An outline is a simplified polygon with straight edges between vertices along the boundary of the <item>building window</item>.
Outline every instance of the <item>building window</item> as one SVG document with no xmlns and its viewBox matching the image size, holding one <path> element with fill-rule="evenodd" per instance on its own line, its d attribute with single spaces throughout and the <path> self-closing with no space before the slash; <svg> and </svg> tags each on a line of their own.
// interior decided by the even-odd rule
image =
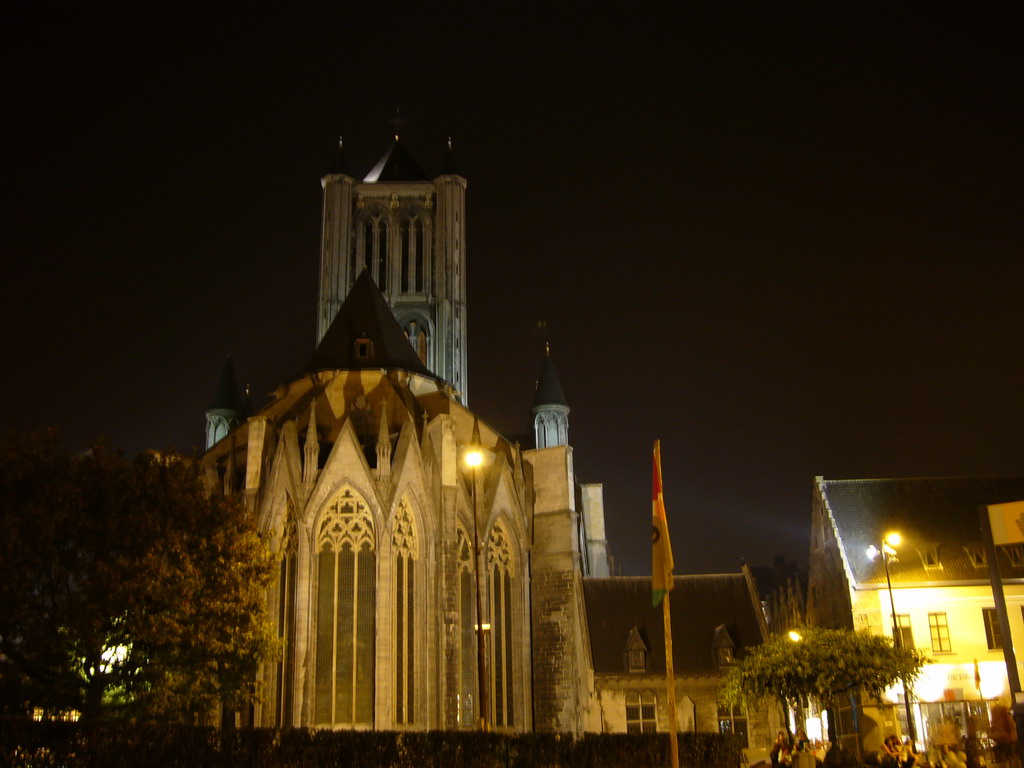
<svg viewBox="0 0 1024 768">
<path fill-rule="evenodd" d="M 514 725 L 513 686 L 513 669 L 512 656 L 515 646 L 512 628 L 512 609 L 513 597 L 511 573 L 511 549 L 507 538 L 500 525 L 495 525 L 489 537 L 487 548 L 487 563 L 489 582 L 488 605 L 491 629 L 487 636 L 490 641 L 490 695 L 492 724 L 497 727 L 510 727 Z"/>
<path fill-rule="evenodd" d="M 465 532 L 460 528 L 458 532 L 459 614 L 460 618 L 459 633 L 460 637 L 459 650 L 459 679 L 457 717 L 458 725 L 466 727 L 473 725 L 476 719 L 476 645 L 475 630 L 474 578 L 472 548 Z"/>
<path fill-rule="evenodd" d="M 297 529 L 293 504 L 290 497 L 287 502 L 286 521 L 282 538 L 277 595 L 276 618 L 278 639 L 282 647 L 282 657 L 276 666 L 275 723 L 278 728 L 293 726 L 295 647 L 296 643 L 295 620 L 295 599 L 297 563 Z"/>
<path fill-rule="evenodd" d="M 981 544 L 976 543 L 972 543 L 964 546 L 965 551 L 971 564 L 976 567 L 984 567 L 988 564 L 984 549 Z"/>
<path fill-rule="evenodd" d="M 749 746 L 747 719 L 742 707 L 718 704 L 718 728 L 720 733 L 734 733 L 742 738 L 744 748 Z"/>
<path fill-rule="evenodd" d="M 428 356 L 428 341 L 427 324 L 420 320 L 413 319 L 406 322 L 403 329 L 406 337 L 416 352 L 419 358 L 425 365 L 429 367 Z"/>
<path fill-rule="evenodd" d="M 318 566 L 316 609 L 317 631 L 316 635 L 315 722 L 329 724 L 372 725 L 374 701 L 376 575 L 376 552 L 372 519 L 366 505 L 349 489 L 345 489 L 328 509 L 319 527 L 317 536 Z"/>
<path fill-rule="evenodd" d="M 1001 628 L 997 612 L 995 608 L 983 608 L 982 611 L 988 650 L 1001 650 L 1003 646 L 1001 634 Z"/>
<path fill-rule="evenodd" d="M 939 557 L 938 545 L 933 543 L 927 543 L 922 545 L 918 551 L 925 569 L 936 569 L 942 567 Z"/>
<path fill-rule="evenodd" d="M 630 673 L 645 673 L 647 664 L 647 647 L 641 636 L 638 628 L 635 626 L 631 628 L 627 641 L 625 653 L 626 667 Z"/>
<path fill-rule="evenodd" d="M 361 241 L 358 245 L 359 251 L 362 255 L 362 265 L 369 270 L 371 275 L 381 292 L 385 293 L 388 288 L 388 222 L 386 216 L 382 213 L 366 217 L 360 232 Z"/>
<path fill-rule="evenodd" d="M 656 731 L 656 698 L 653 692 L 649 691 L 638 692 L 634 691 L 627 691 L 625 695 L 626 725 L 628 733 L 652 733 Z"/>
<path fill-rule="evenodd" d="M 417 553 L 417 542 L 412 520 L 407 503 L 403 500 L 396 514 L 392 541 L 394 562 L 394 651 L 395 723 L 406 724 L 415 722 L 415 664 L 415 609 L 417 595 L 414 576 Z"/>
<path fill-rule="evenodd" d="M 1012 566 L 1016 567 L 1020 567 L 1024 566 L 1024 545 L 1015 544 L 1004 547 L 1004 550 Z"/>
<path fill-rule="evenodd" d="M 355 356 L 358 361 L 367 361 L 371 358 L 373 351 L 373 345 L 370 339 L 364 337 L 355 338 Z"/>
<path fill-rule="evenodd" d="M 717 659 L 719 666 L 725 666 L 731 664 L 733 661 L 733 648 L 726 646 L 717 648 Z"/>
<path fill-rule="evenodd" d="M 910 614 L 896 614 L 896 621 L 899 638 L 900 647 L 909 649 L 914 648 L 914 644 L 910 618 Z"/>
<path fill-rule="evenodd" d="M 934 652 L 951 652 L 951 646 L 946 613 L 929 613 L 929 622 L 932 650 Z"/>
<path fill-rule="evenodd" d="M 425 236 L 426 227 L 423 216 L 415 211 L 401 221 L 400 228 L 400 287 L 402 292 L 423 293 L 425 284 L 427 238 Z"/>
</svg>

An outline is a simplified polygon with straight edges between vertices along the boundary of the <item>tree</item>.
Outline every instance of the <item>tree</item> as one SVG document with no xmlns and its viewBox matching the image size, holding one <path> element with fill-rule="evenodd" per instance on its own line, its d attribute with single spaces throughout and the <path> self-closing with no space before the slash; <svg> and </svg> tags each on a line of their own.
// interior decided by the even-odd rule
<svg viewBox="0 0 1024 768">
<path fill-rule="evenodd" d="M 255 700 L 257 668 L 276 648 L 263 597 L 273 571 L 269 553 L 245 508 L 235 500 L 206 494 L 188 462 L 147 452 L 130 461 L 100 444 L 85 456 L 72 457 L 60 452 L 55 432 L 11 436 L 0 444 L 0 652 L 0 702 L 7 713 L 41 709 L 54 712 L 76 710 L 85 718 L 116 715 L 185 718 L 210 711 L 221 702 L 235 709 Z"/>
<path fill-rule="evenodd" d="M 851 630 L 803 628 L 797 640 L 788 635 L 775 635 L 727 670 L 723 677 L 721 693 L 724 700 L 731 704 L 774 697 L 786 708 L 795 708 L 809 697 L 817 699 L 831 714 L 839 700 L 858 689 L 877 699 L 888 688 L 900 681 L 912 682 L 929 659 L 917 649 L 895 648 L 889 638 Z M 835 718 L 829 717 L 830 732 L 834 726 Z M 834 743 L 836 734 L 829 732 Z"/>
</svg>

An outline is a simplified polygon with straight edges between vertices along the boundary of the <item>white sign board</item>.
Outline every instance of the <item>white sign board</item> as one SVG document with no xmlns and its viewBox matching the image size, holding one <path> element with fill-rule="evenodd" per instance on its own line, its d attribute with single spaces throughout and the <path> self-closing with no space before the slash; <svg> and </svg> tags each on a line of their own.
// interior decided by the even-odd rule
<svg viewBox="0 0 1024 768">
<path fill-rule="evenodd" d="M 1024 544 L 1024 500 L 1021 501 L 987 505 L 992 531 L 994 545 Z"/>
</svg>

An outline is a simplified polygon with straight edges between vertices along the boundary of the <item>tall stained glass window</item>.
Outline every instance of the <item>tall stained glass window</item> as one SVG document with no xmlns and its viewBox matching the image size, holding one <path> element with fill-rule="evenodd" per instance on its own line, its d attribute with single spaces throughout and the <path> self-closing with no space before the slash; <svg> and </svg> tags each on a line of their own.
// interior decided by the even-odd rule
<svg viewBox="0 0 1024 768">
<path fill-rule="evenodd" d="M 415 610 L 417 595 L 414 575 L 417 556 L 417 542 L 411 514 L 407 503 L 403 501 L 396 513 L 392 540 L 394 551 L 394 653 L 395 723 L 406 724 L 415 722 L 415 627 Z"/>
<path fill-rule="evenodd" d="M 488 634 L 490 641 L 490 717 L 494 727 L 510 727 L 514 725 L 512 654 L 514 649 L 512 626 L 513 600 L 512 557 L 508 538 L 499 523 L 492 530 L 487 543 L 488 595 L 488 604 L 491 628 Z"/>
<path fill-rule="evenodd" d="M 277 593 L 276 620 L 279 639 L 282 645 L 282 656 L 276 666 L 275 722 L 278 728 L 293 726 L 295 651 L 295 587 L 297 560 L 297 528 L 293 503 L 289 497 L 287 503 L 286 520 L 281 542 Z"/>
<path fill-rule="evenodd" d="M 318 570 L 316 616 L 315 721 L 319 723 L 360 725 L 373 723 L 375 647 L 376 551 L 372 519 L 364 502 L 349 489 L 344 489 L 333 502 L 320 523 L 317 533 L 317 562 Z"/>
</svg>

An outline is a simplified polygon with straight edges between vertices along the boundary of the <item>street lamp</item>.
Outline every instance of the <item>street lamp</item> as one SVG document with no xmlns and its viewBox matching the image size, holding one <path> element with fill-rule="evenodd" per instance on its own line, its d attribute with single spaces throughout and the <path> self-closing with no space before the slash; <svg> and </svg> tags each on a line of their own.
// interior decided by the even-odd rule
<svg viewBox="0 0 1024 768">
<path fill-rule="evenodd" d="M 478 722 L 480 730 L 487 730 L 487 694 L 484 662 L 485 658 L 484 638 L 485 626 L 488 630 L 490 625 L 485 625 L 483 621 L 481 590 L 480 555 L 477 502 L 477 488 L 478 470 L 483 462 L 483 454 L 479 447 L 479 428 L 474 424 L 473 447 L 464 454 L 464 462 L 471 470 L 471 492 L 473 527 L 474 570 L 476 586 L 476 620 L 474 626 L 476 633 L 477 643 L 479 718 Z"/>
<path fill-rule="evenodd" d="M 903 648 L 903 639 L 898 627 L 897 616 L 895 609 L 889 564 L 897 555 L 895 547 L 901 543 L 902 537 L 897 531 L 886 534 L 881 543 L 881 549 L 871 545 L 868 549 L 868 554 L 872 559 L 881 553 L 885 572 L 891 610 L 893 639 L 896 648 Z M 916 743 L 916 736 L 910 700 L 910 689 L 906 677 L 903 677 L 904 701 L 908 727 L 908 734 L 912 743 Z"/>
</svg>

